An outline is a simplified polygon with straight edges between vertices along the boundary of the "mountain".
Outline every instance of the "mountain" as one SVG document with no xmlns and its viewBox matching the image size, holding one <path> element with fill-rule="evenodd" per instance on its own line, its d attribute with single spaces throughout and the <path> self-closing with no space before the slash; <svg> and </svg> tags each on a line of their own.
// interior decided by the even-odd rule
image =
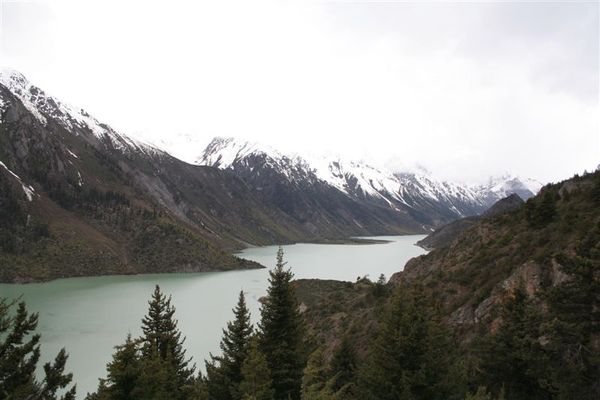
<svg viewBox="0 0 600 400">
<path fill-rule="evenodd" d="M 223 217 L 217 222 L 218 214 L 226 214 L 228 206 L 238 209 L 236 218 L 248 221 L 237 225 L 240 232 L 260 219 L 266 211 L 244 208 L 244 202 L 235 199 L 248 195 L 245 184 L 219 170 L 188 165 L 154 147 L 121 134 L 90 116 L 85 111 L 69 106 L 46 94 L 15 71 L 3 70 L 0 74 L 0 235 L 0 281 L 37 281 L 69 276 L 127 273 L 219 270 L 237 268 L 256 268 L 257 264 L 240 259 L 221 250 L 222 245 L 239 243 L 233 234 L 227 234 Z"/>
<path fill-rule="evenodd" d="M 259 182 L 270 173 L 268 167 L 256 170 L 256 179 L 219 168 L 189 164 L 152 145 L 118 132 L 81 109 L 63 103 L 29 82 L 22 74 L 11 70 L 1 70 L 0 76 L 0 175 L 2 182 L 0 197 L 0 266 L 0 281 L 35 281 L 70 276 L 128 273 L 217 270 L 258 266 L 232 256 L 227 252 L 244 246 L 347 238 L 351 236 L 422 232 L 423 228 L 404 210 L 395 210 L 381 204 L 356 201 L 329 185 L 321 182 L 302 168 L 289 172 L 301 175 L 290 191 L 289 177 L 273 173 L 265 186 Z"/>
<path fill-rule="evenodd" d="M 437 248 L 426 255 L 414 258 L 408 262 L 403 270 L 392 277 L 391 281 L 397 283 L 409 283 L 422 282 L 435 293 L 447 313 L 449 323 L 467 329 L 481 322 L 490 323 L 494 321 L 493 311 L 509 293 L 521 284 L 530 297 L 536 296 L 548 288 L 559 285 L 569 279 L 565 273 L 567 264 L 583 262 L 581 257 L 597 261 L 599 256 L 600 234 L 600 173 L 595 172 L 544 187 L 540 193 L 515 210 L 479 219 L 475 224 L 458 235 L 448 246 Z"/>
<path fill-rule="evenodd" d="M 517 194 L 513 193 L 495 203 L 481 215 L 462 218 L 449 223 L 443 226 L 438 228 L 423 239 L 417 242 L 418 245 L 428 250 L 448 246 L 463 232 L 472 226 L 481 219 L 494 217 L 517 209 L 523 205 L 523 200 Z"/>
<path fill-rule="evenodd" d="M 340 193 L 355 203 L 363 206 L 390 209 L 405 216 L 405 225 L 426 232 L 459 218 L 480 214 L 498 200 L 512 193 L 528 198 L 538 192 L 533 181 L 507 176 L 491 180 L 488 184 L 474 187 L 438 180 L 425 174 L 402 172 L 393 173 L 372 166 L 364 162 L 343 160 L 339 158 L 320 158 L 284 154 L 269 146 L 231 138 L 218 138 L 212 140 L 202 153 L 194 160 L 195 164 L 212 166 L 232 172 L 251 186 L 264 194 L 263 199 L 274 206 L 281 206 L 273 197 L 278 196 L 297 197 L 295 188 L 300 188 L 307 193 L 326 191 L 334 200 L 331 204 L 341 202 Z M 296 213 L 297 209 L 288 209 L 287 212 Z M 326 190 L 327 186 L 338 191 Z M 276 181 L 277 191 L 273 189 Z"/>
<path fill-rule="evenodd" d="M 347 194 L 320 178 L 304 159 L 296 156 L 286 156 L 269 147 L 230 138 L 216 138 L 206 148 L 196 163 L 221 169 L 230 172 L 243 181 L 258 198 L 271 209 L 284 214 L 304 228 L 310 234 L 328 237 L 344 237 L 368 234 L 390 234 L 415 233 L 423 231 L 422 224 L 413 217 L 409 208 L 396 209 L 377 201 L 363 201 Z"/>
<path fill-rule="evenodd" d="M 571 298 L 559 297 L 564 304 L 572 303 L 572 308 L 565 308 L 565 312 L 584 314 L 599 302 L 598 270 L 600 258 L 600 170 L 544 187 L 540 193 L 523 204 L 511 196 L 500 204 L 505 211 L 470 221 L 470 226 L 458 234 L 448 245 L 437 247 L 428 253 L 409 260 L 403 270 L 393 275 L 385 289 L 389 296 L 395 286 L 422 287 L 426 297 L 439 307 L 444 322 L 465 346 L 465 353 L 469 353 L 476 339 L 498 328 L 500 321 L 499 308 L 514 296 L 516 290 L 521 287 L 536 310 L 533 315 L 548 319 L 548 294 L 559 291 L 565 285 L 582 283 L 595 292 L 571 292 Z M 383 289 L 375 283 L 362 279 L 355 283 L 331 281 L 307 280 L 296 281 L 296 290 L 310 333 L 316 337 L 315 342 L 322 343 L 330 356 L 342 337 L 350 335 L 360 356 L 364 357 L 377 331 L 382 305 L 386 304 L 385 296 L 375 294 Z M 597 321 L 590 312 L 585 320 L 577 320 L 579 324 L 594 323 L 597 329 L 590 335 L 594 354 L 598 354 L 599 348 Z M 510 211 L 503 207 L 510 203 Z"/>
<path fill-rule="evenodd" d="M 155 146 L 117 131 L 80 108 L 71 106 L 47 94 L 16 71 L 2 69 L 0 76 L 0 172 L 3 184 L 0 199 L 1 220 L 0 281 L 23 281 L 51 279 L 56 277 L 124 273 L 216 270 L 257 266 L 232 256 L 228 252 L 248 246 L 305 241 L 340 240 L 353 236 L 422 233 L 462 216 L 480 213 L 487 208 L 482 197 L 493 198 L 492 192 L 435 180 L 423 175 L 385 172 L 363 163 L 287 156 L 269 148 L 231 139 L 215 139 L 194 163 L 186 163 Z"/>
<path fill-rule="evenodd" d="M 533 179 L 516 177 L 509 174 L 496 177 L 491 177 L 485 184 L 476 186 L 474 189 L 484 201 L 492 204 L 496 201 L 507 197 L 512 194 L 517 194 L 521 199 L 526 200 L 532 197 L 540 191 L 543 185 L 543 184 Z"/>
</svg>

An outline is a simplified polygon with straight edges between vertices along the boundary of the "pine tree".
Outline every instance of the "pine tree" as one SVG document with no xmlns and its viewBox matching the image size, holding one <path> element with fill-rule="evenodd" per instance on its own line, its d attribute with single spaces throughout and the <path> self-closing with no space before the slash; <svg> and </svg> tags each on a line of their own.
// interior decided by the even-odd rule
<svg viewBox="0 0 600 400">
<path fill-rule="evenodd" d="M 349 387 L 355 383 L 357 364 L 356 354 L 352 343 L 348 335 L 344 335 L 341 341 L 334 351 L 331 362 L 332 387 L 334 391 L 349 390 Z"/>
<path fill-rule="evenodd" d="M 387 289 L 386 285 L 387 281 L 385 275 L 381 273 L 378 279 L 375 283 L 373 287 L 373 295 L 377 297 L 382 297 L 387 294 Z"/>
<path fill-rule="evenodd" d="M 231 399 L 231 382 L 225 373 L 224 368 L 221 367 L 221 357 L 210 355 L 211 361 L 205 361 L 206 377 L 205 382 L 208 395 L 211 400 L 216 400 Z"/>
<path fill-rule="evenodd" d="M 330 372 L 327 367 L 324 358 L 322 348 L 319 348 L 311 354 L 309 358 L 303 374 L 302 383 L 301 400 L 322 400 L 333 399 L 334 393 L 329 381 Z"/>
<path fill-rule="evenodd" d="M 543 375 L 541 369 L 545 363 L 541 346 L 539 342 L 539 331 L 540 321 L 539 314 L 531 303 L 522 287 L 518 287 L 504 303 L 501 310 L 501 323 L 496 332 L 488 334 L 482 341 L 478 348 L 481 360 L 480 369 L 482 383 L 494 394 L 498 394 L 501 390 L 505 390 L 507 398 L 517 400 L 526 400 L 545 399 L 549 398 L 549 394 L 540 383 L 540 379 Z"/>
<path fill-rule="evenodd" d="M 271 374 L 266 357 L 259 349 L 256 340 L 252 340 L 249 349 L 248 355 L 242 366 L 242 373 L 243 379 L 240 385 L 240 392 L 242 400 L 274 400 L 274 391 L 272 387 L 272 383 Z"/>
<path fill-rule="evenodd" d="M 597 342 L 600 331 L 600 264 L 597 260 L 600 249 L 597 235 L 591 244 L 588 239 L 583 241 L 577 257 L 560 257 L 559 261 L 562 265 L 562 271 L 568 275 L 569 279 L 560 285 L 550 288 L 546 296 L 549 306 L 549 321 L 543 329 L 547 343 L 544 348 L 550 359 L 548 366 L 548 386 L 555 392 L 558 399 L 595 399 L 600 397 L 600 346 Z"/>
<path fill-rule="evenodd" d="M 211 372 L 216 380 L 219 374 L 224 385 L 226 386 L 208 393 L 215 393 L 213 399 L 234 400 L 239 400 L 241 397 L 239 390 L 239 386 L 242 380 L 242 366 L 244 361 L 247 357 L 249 344 L 253 329 L 250 320 L 250 315 L 245 300 L 243 292 L 241 290 L 236 308 L 233 310 L 235 317 L 234 321 L 228 323 L 226 328 L 223 332 L 223 338 L 220 345 L 222 352 L 221 357 L 213 357 L 213 360 L 219 364 L 217 368 L 221 371 L 216 371 L 211 367 Z M 216 392 L 225 393 L 224 397 L 217 397 Z"/>
<path fill-rule="evenodd" d="M 452 389 L 445 380 L 449 370 L 450 352 L 448 338 L 431 307 L 426 300 L 421 287 L 410 288 L 399 287 L 394 295 L 381 321 L 378 334 L 371 349 L 369 362 L 361 369 L 360 382 L 361 398 L 384 400 L 400 399 L 431 400 L 451 398 Z"/>
<path fill-rule="evenodd" d="M 112 360 L 107 366 L 107 378 L 101 381 L 96 393 L 88 396 L 88 400 L 123 400 L 127 399 L 178 400 L 188 400 L 193 394 L 198 392 L 198 384 L 193 378 L 194 368 L 188 367 L 190 360 L 186 359 L 182 345 L 184 341 L 177 327 L 177 322 L 174 318 L 175 309 L 171 304 L 171 299 L 162 294 L 157 285 L 150 301 L 148 314 L 142 320 L 142 337 L 134 341 L 129 335 L 124 345 L 118 346 Z"/>
<path fill-rule="evenodd" d="M 272 374 L 273 384 L 276 399 L 285 399 L 298 400 L 300 396 L 302 373 L 305 358 L 302 347 L 303 335 L 304 331 L 302 318 L 298 310 L 298 306 L 291 280 L 294 276 L 289 269 L 285 269 L 285 264 L 283 260 L 283 250 L 279 248 L 276 267 L 270 272 L 269 287 L 266 299 L 261 309 L 260 338 L 260 349 L 266 356 Z"/>
<path fill-rule="evenodd" d="M 116 347 L 116 351 L 111 362 L 107 366 L 107 378 L 100 383 L 95 399 L 126 400 L 131 399 L 135 390 L 138 385 L 138 381 L 141 373 L 141 360 L 137 341 L 132 340 L 131 335 L 128 335 L 124 344 Z"/>
<path fill-rule="evenodd" d="M 164 361 L 169 361 L 173 368 L 172 369 L 176 373 L 179 386 L 182 387 L 192 384 L 192 378 L 195 368 L 189 366 L 191 360 L 186 358 L 183 346 L 185 338 L 182 338 L 181 333 L 177 327 L 177 321 L 174 317 L 175 309 L 171 304 L 171 297 L 167 298 L 160 290 L 160 288 L 157 284 L 150 301 L 148 314 L 142 319 L 142 327 L 143 335 L 141 339 L 143 343 L 142 351 L 144 358 L 148 359 L 158 357 Z"/>
<path fill-rule="evenodd" d="M 541 197 L 541 200 L 534 198 L 528 200 L 525 205 L 525 217 L 531 227 L 538 228 L 543 227 L 551 222 L 555 219 L 557 213 L 556 208 L 555 194 L 549 191 L 545 191 Z"/>
<path fill-rule="evenodd" d="M 164 400 L 182 399 L 187 400 L 194 389 L 193 382 L 188 382 L 184 387 L 178 379 L 178 372 L 175 364 L 168 353 L 165 359 L 159 353 L 155 351 L 141 358 L 141 366 L 137 384 L 132 393 L 131 399 L 141 399 Z"/>
<path fill-rule="evenodd" d="M 59 352 L 53 363 L 47 363 L 43 366 L 45 378 L 39 383 L 35 377 L 35 372 L 40 356 L 40 335 L 34 333 L 38 323 L 38 314 L 28 314 L 24 301 L 18 304 L 16 311 L 13 316 L 12 307 L 16 304 L 5 299 L 0 299 L 0 399 L 33 399 L 54 400 L 58 399 L 69 400 L 75 399 L 75 387 L 67 388 L 72 380 L 72 374 L 64 374 L 65 366 L 68 357 L 64 349 Z M 60 391 L 64 393 L 61 397 L 56 393 Z"/>
<path fill-rule="evenodd" d="M 592 199 L 596 204 L 600 204 L 600 174 L 596 174 L 596 175 L 593 182 L 593 186 L 591 191 L 591 195 Z"/>
</svg>

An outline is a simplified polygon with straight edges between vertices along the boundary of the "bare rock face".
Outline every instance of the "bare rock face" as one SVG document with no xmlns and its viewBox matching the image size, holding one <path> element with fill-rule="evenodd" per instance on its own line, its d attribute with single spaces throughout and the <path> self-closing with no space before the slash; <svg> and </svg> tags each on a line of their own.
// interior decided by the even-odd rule
<svg viewBox="0 0 600 400">
<path fill-rule="evenodd" d="M 543 276 L 543 267 L 539 264 L 533 261 L 529 261 L 519 267 L 506 279 L 499 285 L 501 289 L 506 292 L 514 292 L 520 285 L 524 288 L 526 293 L 530 296 L 534 296 L 541 287 Z"/>
</svg>

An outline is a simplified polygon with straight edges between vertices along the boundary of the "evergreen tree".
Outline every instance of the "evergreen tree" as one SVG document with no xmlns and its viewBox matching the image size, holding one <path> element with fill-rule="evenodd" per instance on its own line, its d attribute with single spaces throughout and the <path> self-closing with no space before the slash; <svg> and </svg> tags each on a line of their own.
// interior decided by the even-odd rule
<svg viewBox="0 0 600 400">
<path fill-rule="evenodd" d="M 135 390 L 141 373 L 141 360 L 138 345 L 128 334 L 126 341 L 123 345 L 116 347 L 116 351 L 111 362 L 107 366 L 107 378 L 100 383 L 97 393 L 93 399 L 127 400 L 132 398 L 132 394 Z"/>
<path fill-rule="evenodd" d="M 591 196 L 593 201 L 597 204 L 600 204 L 600 174 L 596 174 L 591 192 Z"/>
<path fill-rule="evenodd" d="M 176 373 L 179 387 L 183 387 L 192 384 L 192 378 L 195 368 L 189 366 L 191 360 L 186 358 L 183 346 L 185 339 L 181 337 L 181 333 L 177 327 L 177 321 L 174 317 L 175 309 L 171 304 L 171 297 L 167 298 L 160 290 L 160 288 L 157 284 L 149 302 L 149 307 L 148 314 L 142 319 L 142 327 L 143 335 L 141 339 L 143 344 L 142 351 L 145 359 L 152 359 L 157 357 L 164 361 L 168 361 L 172 366 L 172 370 Z M 152 365 L 154 366 L 158 363 L 152 360 Z"/>
<path fill-rule="evenodd" d="M 452 398 L 452 388 L 445 379 L 448 374 L 451 354 L 447 333 L 442 330 L 441 326 L 420 287 L 410 288 L 399 287 L 393 297 L 381 321 L 378 334 L 371 349 L 369 362 L 361 369 L 360 382 L 361 398 L 382 400 L 411 399 L 435 400 Z"/>
<path fill-rule="evenodd" d="M 531 227 L 538 228 L 543 227 L 553 221 L 556 215 L 556 201 L 554 193 L 548 190 L 546 190 L 541 197 L 541 200 L 534 198 L 528 200 L 525 205 L 525 213 L 526 219 Z"/>
<path fill-rule="evenodd" d="M 289 269 L 285 269 L 285 264 L 283 260 L 283 250 L 279 248 L 276 267 L 270 273 L 268 294 L 261 309 L 260 338 L 260 349 L 266 355 L 268 364 L 272 374 L 273 384 L 276 399 L 285 399 L 298 400 L 300 396 L 301 382 L 305 356 L 302 349 L 303 333 L 303 320 L 298 310 L 298 306 L 291 280 L 294 276 Z"/>
<path fill-rule="evenodd" d="M 387 281 L 385 275 L 381 273 L 378 279 L 375 283 L 373 289 L 373 294 L 377 297 L 382 297 L 386 295 L 387 293 L 387 289 L 386 285 Z"/>
<path fill-rule="evenodd" d="M 347 390 L 351 389 L 349 387 L 355 383 L 357 364 L 356 354 L 352 343 L 348 335 L 344 335 L 341 341 L 334 351 L 331 362 L 332 386 L 334 391 L 339 391 L 343 389 Z"/>
<path fill-rule="evenodd" d="M 107 379 L 101 380 L 97 393 L 88 396 L 88 400 L 118 400 L 133 399 L 156 400 L 186 400 L 199 393 L 198 384 L 193 378 L 194 368 L 188 367 L 190 361 L 185 358 L 185 351 L 182 347 L 183 341 L 181 334 L 177 328 L 177 322 L 174 318 L 175 309 L 171 304 L 171 299 L 162 294 L 157 285 L 150 301 L 148 314 L 142 320 L 142 337 L 135 341 L 129 336 L 123 346 L 118 346 L 112 360 L 107 366 Z"/>
<path fill-rule="evenodd" d="M 248 355 L 242 366 L 242 373 L 243 379 L 240 385 L 240 392 L 242 400 L 274 400 L 274 391 L 272 387 L 272 383 L 271 374 L 266 357 L 259 349 L 256 340 L 252 340 L 249 348 Z"/>
<path fill-rule="evenodd" d="M 598 254 L 593 254 L 599 252 L 597 237 L 594 244 L 588 244 L 584 239 L 579 253 L 583 255 L 572 258 L 564 257 L 559 258 L 563 271 L 570 277 L 567 281 L 550 289 L 546 297 L 549 305 L 549 321 L 544 327 L 544 332 L 547 343 L 544 348 L 550 359 L 547 372 L 548 378 L 547 385 L 556 395 L 557 399 L 575 399 L 588 400 L 600 398 L 600 346 L 597 342 L 600 332 L 600 266 Z"/>
<path fill-rule="evenodd" d="M 241 397 L 239 386 L 242 380 L 242 366 L 244 361 L 247 357 L 250 338 L 253 330 L 250 320 L 250 315 L 245 300 L 243 292 L 241 290 L 236 308 L 233 310 L 235 317 L 234 321 L 228 323 L 227 328 L 223 330 L 223 338 L 220 345 L 222 352 L 221 357 L 212 357 L 213 362 L 207 365 L 208 382 L 207 382 L 209 393 L 214 400 L 239 400 Z"/>
<path fill-rule="evenodd" d="M 541 368 L 544 364 L 542 348 L 539 342 L 539 335 L 538 328 L 540 324 L 539 315 L 528 298 L 523 288 L 518 287 L 510 298 L 506 300 L 501 309 L 501 324 L 496 332 L 488 334 L 482 341 L 478 348 L 481 359 L 480 371 L 482 383 L 486 385 L 493 394 L 498 394 L 502 390 L 506 390 L 506 396 L 512 400 L 526 400 L 545 399 L 549 398 L 549 393 L 540 385 Z"/>
<path fill-rule="evenodd" d="M 175 363 L 170 358 L 170 353 L 164 358 L 156 351 L 144 356 L 141 360 L 141 366 L 137 384 L 132 393 L 131 399 L 158 400 L 188 399 L 194 388 L 193 382 L 187 382 L 182 386 Z"/>
<path fill-rule="evenodd" d="M 499 394 L 498 397 L 493 397 L 493 395 L 487 391 L 488 390 L 484 387 L 480 386 L 475 393 L 468 393 L 464 400 L 505 400 L 504 393 L 502 389 Z"/>
<path fill-rule="evenodd" d="M 0 299 L 0 399 L 19 400 L 23 399 L 42 400 L 54 400 L 58 399 L 69 400 L 75 399 L 75 387 L 67 388 L 72 380 L 72 374 L 65 374 L 64 370 L 68 356 L 63 348 L 52 363 L 47 363 L 43 366 L 45 378 L 39 383 L 35 377 L 35 372 L 40 356 L 40 335 L 34 333 L 38 323 L 38 314 L 28 314 L 24 301 L 19 303 L 13 316 L 12 307 L 16 304 L 5 299 Z M 56 393 L 60 391 L 65 393 L 60 396 Z"/>
<path fill-rule="evenodd" d="M 323 352 L 322 348 L 319 348 L 311 354 L 309 358 L 303 374 L 302 383 L 301 400 L 324 400 L 333 399 L 334 393 L 332 388 L 328 379 L 330 372 L 327 367 L 323 356 Z"/>
</svg>

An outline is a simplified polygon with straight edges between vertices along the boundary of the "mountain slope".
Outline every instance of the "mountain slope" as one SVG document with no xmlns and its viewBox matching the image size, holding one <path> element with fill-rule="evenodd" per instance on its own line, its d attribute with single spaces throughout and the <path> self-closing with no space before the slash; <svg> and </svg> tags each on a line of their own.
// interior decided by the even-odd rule
<svg viewBox="0 0 600 400">
<path fill-rule="evenodd" d="M 420 246 L 428 250 L 448 246 L 463 232 L 472 226 L 479 220 L 485 218 L 489 218 L 503 214 L 519 208 L 524 202 L 517 194 L 513 193 L 507 197 L 498 201 L 487 210 L 481 216 L 473 216 L 459 219 L 449 223 L 439 228 L 417 243 Z"/>
<path fill-rule="evenodd" d="M 594 262 L 600 261 L 600 173 L 596 172 L 544 187 L 540 193 L 515 211 L 481 219 L 462 233 L 448 246 L 436 249 L 425 255 L 409 260 L 403 271 L 391 277 L 393 282 L 411 284 L 422 281 L 444 306 L 450 323 L 467 329 L 475 324 L 493 322 L 495 308 L 503 298 L 521 284 L 530 296 L 536 296 L 546 288 L 561 284 L 566 278 L 563 266 L 578 256 L 590 258 Z"/>
<path fill-rule="evenodd" d="M 272 209 L 281 212 L 306 227 L 309 233 L 323 233 L 327 236 L 346 236 L 370 234 L 396 234 L 420 232 L 424 228 L 410 216 L 410 209 L 392 209 L 385 204 L 358 201 L 319 178 L 302 158 L 285 156 L 274 150 L 246 142 L 238 142 L 231 138 L 216 138 L 208 146 L 197 163 L 213 166 L 232 173 L 245 182 L 261 201 Z"/>
<path fill-rule="evenodd" d="M 246 173 L 186 163 L 153 146 L 120 133 L 80 109 L 65 104 L 30 83 L 19 72 L 3 70 L 0 75 L 0 172 L 4 180 L 1 207 L 4 217 L 2 228 L 3 245 L 0 254 L 2 265 L 0 281 L 41 280 L 64 276 L 124 273 L 209 270 L 253 266 L 221 251 L 241 248 L 249 244 L 258 245 L 299 241 L 346 238 L 350 236 L 420 232 L 424 228 L 411 217 L 411 210 L 395 210 L 377 203 L 359 202 L 318 179 L 295 160 L 286 160 L 288 175 L 282 175 L 258 155 L 254 161 L 265 166 Z M 288 185 L 291 175 L 298 176 L 295 186 Z"/>
<path fill-rule="evenodd" d="M 19 73 L 3 71 L 0 77 L 0 193 L 0 266 L 0 281 L 32 281 L 67 276 L 125 273 L 214 270 L 254 267 L 259 265 L 227 254 L 217 247 L 218 240 L 180 217 L 173 206 L 177 192 L 169 190 L 170 181 L 160 175 L 162 163 L 179 164 L 176 160 L 161 151 L 117 133 L 109 127 L 100 123 L 82 111 L 77 111 L 61 103 L 30 84 Z"/>
<path fill-rule="evenodd" d="M 386 305 L 395 286 L 422 287 L 426 297 L 438 306 L 444 322 L 464 346 L 464 353 L 468 354 L 478 338 L 495 329 L 501 324 L 499 310 L 506 301 L 510 300 L 518 288 L 523 288 L 536 311 L 536 315 L 548 320 L 547 294 L 573 281 L 573 272 L 586 275 L 590 285 L 595 285 L 595 297 L 563 299 L 567 303 L 571 301 L 580 310 L 597 307 L 600 297 L 600 171 L 544 187 L 539 194 L 517 209 L 477 220 L 447 246 L 433 250 L 427 254 L 409 260 L 403 271 L 391 276 L 389 285 L 382 285 L 363 279 L 355 283 L 311 280 L 299 280 L 295 282 L 298 299 L 302 306 L 309 331 L 330 357 L 342 337 L 350 336 L 360 358 L 366 355 L 376 333 L 382 310 Z M 586 350 L 596 355 L 600 352 L 597 315 L 588 314 L 589 321 L 577 321 L 583 324 L 591 322 L 597 327 L 590 340 L 594 345 Z"/>
</svg>

